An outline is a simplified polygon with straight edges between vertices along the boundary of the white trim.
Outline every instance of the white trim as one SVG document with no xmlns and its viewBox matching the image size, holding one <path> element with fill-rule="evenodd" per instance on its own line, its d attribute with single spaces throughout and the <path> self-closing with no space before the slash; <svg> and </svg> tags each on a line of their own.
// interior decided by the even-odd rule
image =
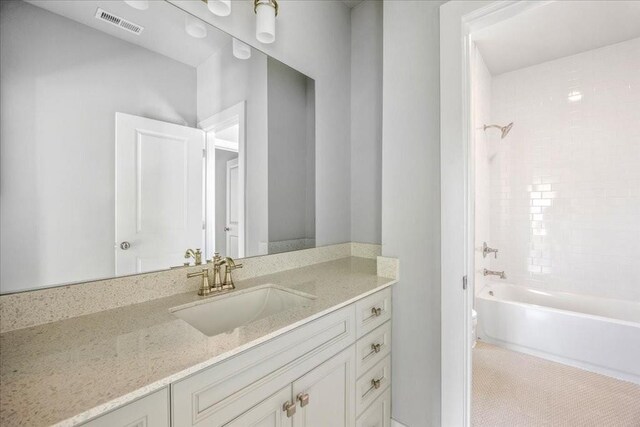
<svg viewBox="0 0 640 427">
<path fill-rule="evenodd" d="M 471 329 L 471 309 L 473 301 L 473 220 L 473 191 L 471 143 L 471 101 L 469 64 L 471 39 L 470 33 L 510 18 L 531 9 L 547 5 L 551 1 L 451 1 L 440 7 L 441 135 L 441 216 L 442 220 L 441 251 L 441 424 L 447 426 L 469 426 L 471 410 L 471 349 L 469 336 Z M 462 286 L 462 279 L 465 274 L 470 282 L 465 292 Z"/>
<path fill-rule="evenodd" d="M 198 127 L 206 132 L 207 158 L 208 164 L 215 165 L 215 148 L 231 151 L 237 151 L 232 147 L 226 147 L 221 143 L 214 140 L 213 134 L 215 130 L 226 126 L 228 122 L 237 119 L 239 124 L 238 145 L 238 161 L 239 187 L 242 191 L 242 207 L 239 211 L 239 243 L 238 248 L 239 258 L 244 258 L 246 245 L 245 237 L 246 225 L 246 131 L 246 101 L 242 101 L 225 109 L 198 123 Z M 213 193 L 206 192 L 213 195 L 205 200 L 206 208 L 207 240 L 212 246 L 207 245 L 207 251 L 215 247 L 215 181 L 214 168 L 207 167 L 207 185 L 213 185 Z"/>
</svg>

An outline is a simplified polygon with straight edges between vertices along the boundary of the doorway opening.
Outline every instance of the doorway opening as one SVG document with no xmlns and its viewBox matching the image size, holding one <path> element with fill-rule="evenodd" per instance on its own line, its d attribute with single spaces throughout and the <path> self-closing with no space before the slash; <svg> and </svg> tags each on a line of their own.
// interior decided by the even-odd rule
<svg viewBox="0 0 640 427">
<path fill-rule="evenodd" d="M 638 213 L 640 181 L 636 165 L 640 160 L 633 123 L 627 117 L 637 115 L 640 98 L 637 91 L 640 44 L 640 29 L 631 22 L 640 18 L 639 2 L 483 2 L 445 5 L 441 8 L 443 244 L 442 279 L 442 424 L 447 425 L 639 425 L 640 409 L 634 404 L 640 397 L 640 295 L 636 286 L 623 285 L 640 281 L 630 255 L 638 251 L 637 225 L 623 220 Z"/>
<path fill-rule="evenodd" d="M 205 206 L 204 215 L 206 219 L 204 228 L 207 258 L 212 258 L 216 252 L 232 258 L 243 258 L 245 254 L 245 157 L 245 102 L 241 102 L 218 113 L 199 123 L 199 127 L 206 132 L 205 172 L 206 188 L 210 188 L 205 195 Z"/>
</svg>

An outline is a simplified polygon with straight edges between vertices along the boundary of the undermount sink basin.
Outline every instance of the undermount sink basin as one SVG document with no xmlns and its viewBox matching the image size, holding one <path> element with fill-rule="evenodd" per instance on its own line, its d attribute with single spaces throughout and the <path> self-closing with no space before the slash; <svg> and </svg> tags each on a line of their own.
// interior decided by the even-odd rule
<svg viewBox="0 0 640 427">
<path fill-rule="evenodd" d="M 176 307 L 170 310 L 174 315 L 188 323 L 206 335 L 212 336 L 229 331 L 252 322 L 290 309 L 304 306 L 311 303 L 316 296 L 273 285 L 265 285 L 251 289 L 234 292 L 184 306 Z"/>
</svg>

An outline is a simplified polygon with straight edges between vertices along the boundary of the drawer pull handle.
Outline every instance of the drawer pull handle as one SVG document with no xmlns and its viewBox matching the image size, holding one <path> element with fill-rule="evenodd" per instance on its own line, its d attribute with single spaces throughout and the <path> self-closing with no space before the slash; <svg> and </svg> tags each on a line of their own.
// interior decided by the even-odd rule
<svg viewBox="0 0 640 427">
<path fill-rule="evenodd" d="M 382 345 L 383 344 L 377 343 L 372 343 L 370 352 L 365 356 L 361 359 L 364 360 L 370 357 L 375 354 L 379 353 L 381 351 Z"/>
<path fill-rule="evenodd" d="M 300 406 L 303 407 L 305 407 L 309 402 L 309 394 L 307 393 L 299 393 L 296 399 L 300 402 Z"/>
<path fill-rule="evenodd" d="M 382 309 L 379 307 L 373 307 L 371 310 L 372 316 L 376 316 L 376 317 L 381 315 L 382 313 Z"/>
<path fill-rule="evenodd" d="M 375 390 L 379 389 L 381 387 L 381 383 L 383 378 L 379 378 L 381 379 L 372 379 L 370 388 L 362 395 L 363 398 L 372 391 Z"/>
<path fill-rule="evenodd" d="M 296 404 L 291 402 L 285 402 L 283 405 L 283 411 L 285 411 L 288 418 L 292 417 L 296 412 Z"/>
</svg>

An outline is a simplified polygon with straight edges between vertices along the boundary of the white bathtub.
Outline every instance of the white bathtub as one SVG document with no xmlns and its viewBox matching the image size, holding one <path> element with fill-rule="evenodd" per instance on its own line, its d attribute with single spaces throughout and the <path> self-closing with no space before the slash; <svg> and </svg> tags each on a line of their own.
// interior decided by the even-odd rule
<svg viewBox="0 0 640 427">
<path fill-rule="evenodd" d="M 526 353 L 640 384 L 640 303 L 628 301 L 599 298 L 568 293 L 542 291 L 500 282 L 488 283 L 476 297 L 476 309 L 478 313 L 478 336 L 483 341 Z"/>
</svg>

